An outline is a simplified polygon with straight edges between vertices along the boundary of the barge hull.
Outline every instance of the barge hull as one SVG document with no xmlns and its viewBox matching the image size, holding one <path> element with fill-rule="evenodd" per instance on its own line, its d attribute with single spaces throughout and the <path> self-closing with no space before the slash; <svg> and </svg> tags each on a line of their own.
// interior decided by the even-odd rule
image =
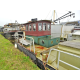
<svg viewBox="0 0 80 80">
<path fill-rule="evenodd" d="M 35 54 L 32 52 L 28 50 L 24 47 L 18 43 L 15 44 L 17 44 L 17 48 L 21 51 L 26 55 L 30 57 L 35 64 L 37 64 L 37 66 L 43 70 L 45 70 L 44 65 L 43 67 L 43 62 L 37 58 Z M 46 63 L 46 67 L 51 70 L 55 70 L 55 69 L 47 64 Z"/>
</svg>

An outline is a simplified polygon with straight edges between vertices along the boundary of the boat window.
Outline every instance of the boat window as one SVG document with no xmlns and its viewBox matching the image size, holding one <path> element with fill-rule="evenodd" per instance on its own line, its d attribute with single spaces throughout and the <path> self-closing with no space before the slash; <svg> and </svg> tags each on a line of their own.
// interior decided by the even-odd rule
<svg viewBox="0 0 80 80">
<path fill-rule="evenodd" d="M 26 31 L 28 31 L 28 25 L 26 25 Z"/>
<path fill-rule="evenodd" d="M 43 23 L 43 31 L 46 31 L 46 23 Z"/>
<path fill-rule="evenodd" d="M 30 24 L 29 27 L 29 31 L 33 30 L 32 29 Z"/>
<path fill-rule="evenodd" d="M 36 31 L 36 24 L 33 24 L 33 31 Z"/>
<path fill-rule="evenodd" d="M 50 28 L 50 24 L 47 25 L 47 29 L 49 32 Z"/>
<path fill-rule="evenodd" d="M 38 26 L 38 30 L 41 31 L 42 31 L 42 23 L 39 23 Z"/>
</svg>

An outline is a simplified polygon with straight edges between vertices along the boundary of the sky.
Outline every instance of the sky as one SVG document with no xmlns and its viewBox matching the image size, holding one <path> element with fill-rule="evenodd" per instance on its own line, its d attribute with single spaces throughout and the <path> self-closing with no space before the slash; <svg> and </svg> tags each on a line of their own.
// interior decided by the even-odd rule
<svg viewBox="0 0 80 80">
<path fill-rule="evenodd" d="M 38 20 L 49 19 L 53 19 L 53 11 L 56 10 L 56 15 L 55 19 L 58 18 L 63 15 L 67 13 L 69 12 L 67 11 L 73 11 L 71 12 L 75 13 L 75 17 L 73 20 L 73 17 L 70 17 L 63 20 L 61 20 L 61 22 L 70 21 L 80 20 L 80 15 L 79 17 L 80 11 L 80 10 L 73 10 L 73 7 L 71 10 L 70 6 L 68 9 L 62 7 L 64 6 L 66 5 L 64 4 L 62 4 L 62 6 L 59 3 L 55 4 L 57 1 L 54 3 L 54 0 L 0 0 L 0 26 L 3 26 L 8 23 L 14 23 L 16 19 L 18 22 L 19 23 L 27 23 L 25 22 L 32 20 L 30 19 L 37 18 Z M 68 2 L 65 3 L 68 3 L 67 7 L 68 5 L 69 7 L 69 3 Z"/>
</svg>

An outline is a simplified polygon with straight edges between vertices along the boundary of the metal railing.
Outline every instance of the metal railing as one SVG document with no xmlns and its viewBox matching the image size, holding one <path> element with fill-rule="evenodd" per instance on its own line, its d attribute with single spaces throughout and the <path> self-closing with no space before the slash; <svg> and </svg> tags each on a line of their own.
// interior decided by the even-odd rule
<svg viewBox="0 0 80 80">
<path fill-rule="evenodd" d="M 34 39 L 31 37 L 25 36 L 25 37 L 30 39 L 30 52 L 31 50 L 31 40 L 33 42 L 33 46 L 34 52 L 35 54 L 35 50 Z M 24 36 L 20 34 L 18 34 L 17 41 L 18 43 L 19 37 L 18 39 L 19 35 L 22 36 L 22 39 Z M 22 46 L 23 44 L 23 40 L 22 41 Z"/>
<path fill-rule="evenodd" d="M 80 56 L 79 56 L 69 53 L 59 50 L 53 48 L 51 49 L 50 50 L 49 55 L 47 59 L 47 63 L 48 62 L 51 51 L 54 50 L 59 52 L 57 64 L 57 69 L 59 69 L 59 62 L 61 62 L 67 65 L 76 69 L 80 70 L 80 68 L 77 67 L 68 63 L 61 60 L 60 59 L 60 55 L 61 51 L 62 53 L 70 55 L 75 57 L 80 58 Z"/>
<path fill-rule="evenodd" d="M 34 52 L 35 54 L 35 50 L 34 39 L 31 37 L 25 36 L 26 38 L 30 38 L 30 44 L 31 42 L 31 38 L 33 41 L 33 46 Z M 31 50 L 31 43 L 30 45 L 30 52 Z"/>
</svg>

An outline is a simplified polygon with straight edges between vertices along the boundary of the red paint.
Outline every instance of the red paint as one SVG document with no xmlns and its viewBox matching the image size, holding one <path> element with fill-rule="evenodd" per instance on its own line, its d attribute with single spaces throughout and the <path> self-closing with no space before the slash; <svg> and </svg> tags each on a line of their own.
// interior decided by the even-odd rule
<svg viewBox="0 0 80 80">
<path fill-rule="evenodd" d="M 36 48 L 44 49 L 44 47 L 40 46 Z"/>
<path fill-rule="evenodd" d="M 48 54 L 46 54 L 46 57 L 48 57 Z"/>
<path fill-rule="evenodd" d="M 30 24 L 33 26 L 33 24 L 36 24 L 36 31 L 33 31 L 33 27 L 32 27 L 32 31 L 29 31 L 29 30 L 27 31 L 27 30 L 25 30 L 25 35 L 30 35 L 30 36 L 45 36 L 45 35 L 51 35 L 51 22 L 46 20 L 37 21 L 37 22 L 30 22 L 22 25 L 25 25 L 25 29 L 26 29 L 26 25 L 28 25 L 28 28 Z M 43 23 L 50 24 L 50 30 L 49 31 L 47 30 L 45 31 L 42 30 L 42 31 L 38 31 L 38 23 L 42 23 L 42 29 L 43 29 Z M 29 29 L 29 28 L 28 29 Z"/>
<path fill-rule="evenodd" d="M 29 49 L 28 49 L 29 51 L 31 50 Z"/>
<path fill-rule="evenodd" d="M 37 53 L 34 54 L 37 55 Z"/>
</svg>

